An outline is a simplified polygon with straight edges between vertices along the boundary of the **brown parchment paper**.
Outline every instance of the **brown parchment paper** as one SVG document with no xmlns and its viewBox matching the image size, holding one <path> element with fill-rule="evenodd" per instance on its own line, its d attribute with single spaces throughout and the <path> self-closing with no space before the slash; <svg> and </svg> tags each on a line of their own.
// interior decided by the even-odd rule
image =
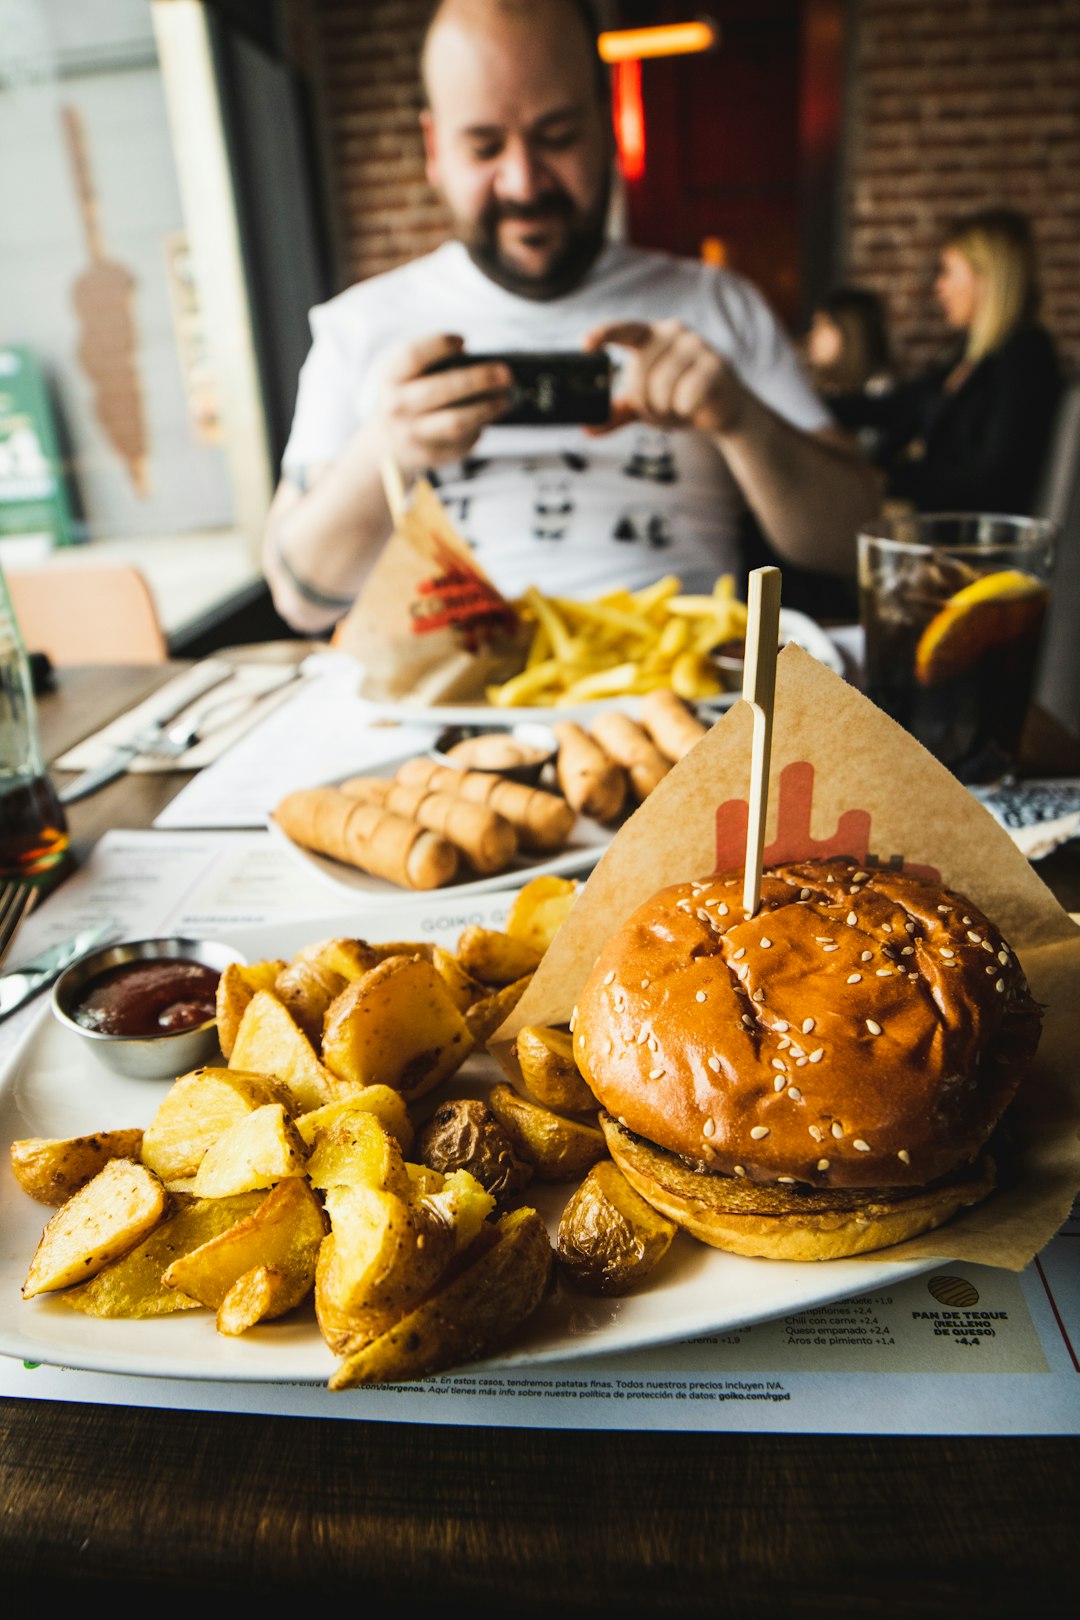
<svg viewBox="0 0 1080 1620">
<path fill-rule="evenodd" d="M 1021 1271 L 1059 1229 L 1080 1187 L 1080 932 L 999 823 L 945 768 L 861 693 L 792 643 L 779 654 L 764 862 L 844 854 L 878 865 L 894 863 L 935 877 L 968 897 L 997 923 L 1022 963 L 1035 997 L 1045 1008 L 1043 1032 L 1035 1061 L 1010 1111 L 1010 1175 L 992 1197 L 932 1232 L 886 1251 L 891 1259 L 952 1258 Z M 589 970 L 604 942 L 639 904 L 663 886 L 744 865 L 753 709 L 742 700 L 726 712 L 623 825 L 593 870 L 525 993 L 490 1045 L 508 1076 L 520 1079 L 512 1051 L 513 1037 L 526 1024 L 566 1024 Z M 886 1250 L 863 1257 L 880 1263 Z"/>
<path fill-rule="evenodd" d="M 487 685 L 501 683 L 522 670 L 532 631 L 477 564 L 465 539 L 458 533 L 429 481 L 419 479 L 391 536 L 380 553 L 355 604 L 335 628 L 331 645 L 356 658 L 363 668 L 359 692 L 368 699 L 425 705 L 482 699 Z"/>
</svg>

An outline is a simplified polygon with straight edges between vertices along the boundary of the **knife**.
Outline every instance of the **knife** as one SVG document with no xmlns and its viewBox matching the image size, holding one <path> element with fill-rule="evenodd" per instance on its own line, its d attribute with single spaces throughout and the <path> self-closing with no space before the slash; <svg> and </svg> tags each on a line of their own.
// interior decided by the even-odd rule
<svg viewBox="0 0 1080 1620">
<path fill-rule="evenodd" d="M 68 939 L 47 949 L 17 969 L 0 975 L 0 1020 L 5 1019 L 55 980 L 66 968 L 92 948 L 117 935 L 118 931 L 110 922 L 80 931 Z"/>
<path fill-rule="evenodd" d="M 183 696 L 145 725 L 126 743 L 115 747 L 102 763 L 85 771 L 60 790 L 58 796 L 61 804 L 73 803 L 97 791 L 123 773 L 132 760 L 152 748 L 172 722 L 199 697 L 233 677 L 235 670 L 230 664 L 208 663 L 199 679 L 185 684 Z"/>
</svg>

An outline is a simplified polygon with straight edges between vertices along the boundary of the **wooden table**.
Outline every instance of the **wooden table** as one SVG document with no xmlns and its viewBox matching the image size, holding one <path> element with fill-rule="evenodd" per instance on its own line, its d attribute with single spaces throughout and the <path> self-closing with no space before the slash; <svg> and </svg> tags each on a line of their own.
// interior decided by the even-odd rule
<svg viewBox="0 0 1080 1620">
<path fill-rule="evenodd" d="M 0 1399 L 0 1568 L 8 1598 L 87 1597 L 113 1586 L 156 1600 L 230 1594 L 278 1606 L 309 1594 L 343 1596 L 365 1614 L 397 1614 L 427 1598 L 439 1613 L 514 1616 L 812 1615 L 1072 1616 L 1080 1589 L 1080 1442 L 1073 1438 L 706 1434 L 486 1429 L 169 1411 Z M 152 689 L 166 669 L 61 673 L 58 691 L 41 702 L 43 733 L 50 758 Z M 111 825 L 146 826 L 185 777 L 127 776 L 69 811 L 78 854 Z M 1033 772 L 1080 774 L 1080 744 L 1037 717 L 1028 754 Z M 1080 909 L 1080 848 L 1075 844 L 1039 866 L 1070 909 Z"/>
</svg>

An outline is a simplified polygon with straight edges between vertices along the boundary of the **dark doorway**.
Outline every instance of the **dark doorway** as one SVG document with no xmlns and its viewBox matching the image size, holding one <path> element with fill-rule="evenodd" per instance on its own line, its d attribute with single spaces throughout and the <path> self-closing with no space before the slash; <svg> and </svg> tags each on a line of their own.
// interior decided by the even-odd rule
<svg viewBox="0 0 1080 1620">
<path fill-rule="evenodd" d="M 700 8 L 691 0 L 620 0 L 618 26 L 647 26 L 706 14 L 721 26 L 720 48 L 708 54 L 642 61 L 641 79 L 646 141 L 645 173 L 626 187 L 629 234 L 633 242 L 722 263 L 753 280 L 791 330 L 802 329 L 812 305 L 838 276 L 837 216 L 845 19 L 845 0 L 715 0 Z"/>
</svg>

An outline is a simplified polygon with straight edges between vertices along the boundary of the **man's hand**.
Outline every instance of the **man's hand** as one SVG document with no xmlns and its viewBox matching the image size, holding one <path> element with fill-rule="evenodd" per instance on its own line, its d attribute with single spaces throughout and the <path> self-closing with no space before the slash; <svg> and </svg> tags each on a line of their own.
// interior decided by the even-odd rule
<svg viewBox="0 0 1080 1620">
<path fill-rule="evenodd" d="M 393 354 L 384 373 L 378 408 L 371 426 L 383 454 L 390 454 L 406 477 L 422 473 L 424 469 L 462 458 L 472 449 L 484 428 L 499 418 L 509 404 L 512 376 L 505 365 L 483 364 L 426 375 L 427 368 L 435 362 L 463 351 L 463 339 L 453 335 L 439 335 L 406 344 Z"/>
<path fill-rule="evenodd" d="M 698 334 L 675 321 L 664 321 L 651 325 L 639 322 L 613 322 L 589 332 L 583 346 L 590 351 L 612 344 L 631 351 L 622 381 L 622 391 L 613 402 L 610 420 L 603 428 L 588 430 L 602 434 L 637 420 L 664 429 L 690 428 L 713 436 L 731 432 L 738 426 L 746 394 L 730 362 L 710 348 Z"/>
</svg>

